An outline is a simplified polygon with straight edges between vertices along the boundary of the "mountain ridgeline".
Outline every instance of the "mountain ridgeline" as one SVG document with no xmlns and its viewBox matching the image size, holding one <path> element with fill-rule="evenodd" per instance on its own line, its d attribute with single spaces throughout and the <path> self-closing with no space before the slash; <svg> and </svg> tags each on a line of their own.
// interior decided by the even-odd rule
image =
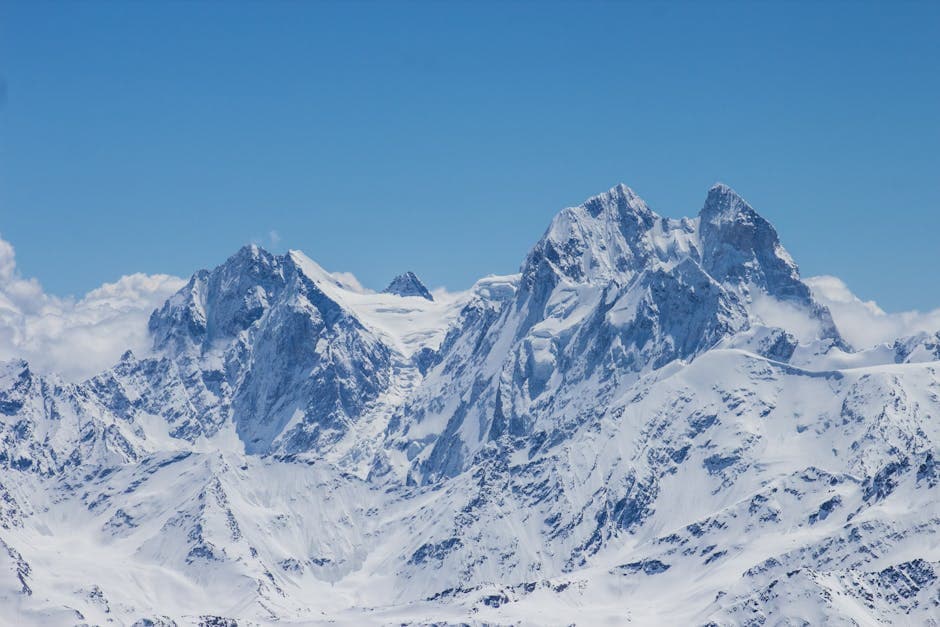
<svg viewBox="0 0 940 627">
<path fill-rule="evenodd" d="M 485 277 L 463 294 L 432 293 L 409 271 L 377 294 L 330 274 L 297 250 L 280 256 L 248 245 L 213 270 L 200 270 L 150 317 L 151 353 L 126 353 L 114 367 L 80 384 L 36 373 L 22 360 L 0 365 L 0 610 L 36 623 L 185 624 L 211 620 L 377 622 L 480 621 L 554 623 L 626 621 L 713 625 L 794 622 L 844 624 L 933 621 L 940 603 L 940 554 L 930 539 L 940 530 L 940 380 L 937 376 L 939 333 L 898 338 L 893 347 L 853 347 L 843 338 L 828 309 L 814 298 L 771 224 L 726 185 L 713 186 L 696 218 L 663 219 L 623 184 L 557 214 L 514 275 Z M 79 538 L 84 551 L 61 554 Z"/>
</svg>

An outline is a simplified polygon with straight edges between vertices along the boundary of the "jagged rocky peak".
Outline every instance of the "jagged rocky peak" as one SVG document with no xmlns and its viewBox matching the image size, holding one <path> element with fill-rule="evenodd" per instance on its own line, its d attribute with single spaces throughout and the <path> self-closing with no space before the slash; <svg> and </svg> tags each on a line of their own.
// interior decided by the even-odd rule
<svg viewBox="0 0 940 627">
<path fill-rule="evenodd" d="M 307 450 L 340 437 L 348 427 L 388 385 L 391 350 L 363 326 L 355 315 L 321 289 L 321 278 L 292 253 L 278 257 L 256 246 L 245 246 L 216 269 L 196 272 L 188 283 L 152 314 L 149 324 L 156 354 L 172 357 L 184 372 L 197 372 L 198 376 L 184 382 L 189 392 L 230 414 L 247 452 L 269 452 L 278 446 L 282 450 Z"/>
<path fill-rule="evenodd" d="M 702 249 L 702 262 L 707 271 L 719 281 L 756 284 L 766 288 L 773 295 L 789 300 L 809 301 L 808 289 L 799 279 L 799 273 L 796 264 L 780 243 L 777 232 L 771 224 L 761 216 L 739 195 L 727 185 L 717 184 L 709 190 L 704 206 L 699 214 L 700 220 L 699 230 Z"/>
<path fill-rule="evenodd" d="M 395 277 L 385 289 L 383 293 L 393 294 L 407 297 L 414 296 L 423 298 L 430 301 L 434 300 L 432 295 L 416 275 L 413 272 L 409 271 Z"/>
<path fill-rule="evenodd" d="M 742 304 L 749 304 L 754 296 L 766 295 L 802 308 L 822 327 L 821 335 L 842 342 L 827 310 L 814 300 L 808 288 L 800 279 L 798 268 L 781 244 L 775 228 L 729 186 L 719 183 L 712 187 L 697 218 L 670 219 L 659 216 L 630 188 L 621 184 L 574 207 L 566 208 L 557 214 L 543 237 L 533 248 L 522 267 L 523 287 L 532 292 L 543 292 L 562 281 L 575 284 L 628 285 L 641 274 L 662 271 L 670 273 L 691 270 L 688 260 L 725 289 L 737 294 Z"/>
<path fill-rule="evenodd" d="M 152 314 L 149 323 L 155 350 L 179 351 L 191 346 L 214 347 L 227 343 L 249 329 L 274 306 L 306 308 L 305 303 L 311 305 L 330 321 L 343 315 L 341 307 L 323 292 L 317 282 L 321 277 L 309 276 L 291 254 L 275 255 L 256 245 L 245 246 L 212 271 L 203 269 L 194 273 L 189 282 Z"/>
<path fill-rule="evenodd" d="M 756 214 L 752 207 L 733 189 L 724 183 L 718 182 L 711 187 L 708 191 L 705 203 L 701 211 L 701 215 L 710 219 L 714 217 L 733 217 L 742 211 Z"/>
<path fill-rule="evenodd" d="M 589 214 L 596 217 L 604 213 L 610 218 L 620 219 L 637 217 L 650 218 L 658 217 L 649 208 L 643 199 L 638 196 L 630 187 L 621 183 L 605 192 L 594 196 L 585 201 L 582 205 Z"/>
<path fill-rule="evenodd" d="M 809 312 L 811 318 L 819 324 L 819 337 L 833 340 L 838 345 L 847 348 L 832 319 L 828 309 L 815 301 L 807 285 L 801 280 L 798 266 L 782 245 L 774 226 L 752 208 L 743 198 L 727 185 L 719 183 L 710 189 L 699 215 L 699 240 L 701 248 L 701 265 L 716 280 L 750 300 L 754 298 L 754 289 Z"/>
<path fill-rule="evenodd" d="M 667 219 L 657 214 L 630 188 L 622 184 L 587 200 L 579 206 L 566 208 L 557 214 L 543 237 L 533 249 L 525 265 L 530 266 L 545 257 L 563 275 L 578 282 L 629 278 L 634 273 L 659 265 L 673 266 L 686 257 L 698 262 L 717 280 L 751 278 L 743 275 L 753 266 L 758 270 L 799 280 L 796 265 L 781 245 L 775 229 L 729 186 L 719 183 L 710 188 L 698 219 Z"/>
<path fill-rule="evenodd" d="M 525 285 L 563 278 L 576 283 L 606 284 L 612 282 L 627 283 L 638 273 L 662 263 L 673 265 L 684 257 L 698 259 L 696 222 L 690 219 L 674 220 L 658 216 L 630 187 L 620 184 L 606 192 L 590 198 L 579 206 L 566 208 L 557 214 L 543 237 L 533 248 L 522 267 Z"/>
<path fill-rule="evenodd" d="M 152 314 L 149 323 L 155 349 L 183 350 L 191 344 L 208 346 L 220 339 L 233 337 L 250 326 L 268 308 L 268 300 L 284 288 L 289 273 L 285 273 L 285 266 L 290 265 L 289 256 L 278 257 L 254 244 L 244 246 L 222 264 L 212 270 L 200 270 L 193 274 L 189 282 Z"/>
</svg>

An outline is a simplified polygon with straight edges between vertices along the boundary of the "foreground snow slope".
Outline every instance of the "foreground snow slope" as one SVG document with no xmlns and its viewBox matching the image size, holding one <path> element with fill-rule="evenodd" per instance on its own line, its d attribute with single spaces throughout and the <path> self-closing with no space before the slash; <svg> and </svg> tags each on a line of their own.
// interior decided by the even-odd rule
<svg viewBox="0 0 940 627">
<path fill-rule="evenodd" d="M 249 246 L 212 271 L 201 271 L 150 318 L 154 356 L 126 355 L 115 367 L 79 385 L 35 373 L 21 360 L 0 367 L 0 613 L 20 624 L 196 624 L 224 616 L 246 624 L 338 622 L 352 624 L 455 622 L 619 624 L 935 624 L 940 607 L 940 386 L 940 336 L 920 332 L 879 347 L 851 347 L 803 281 L 772 227 L 728 187 L 714 186 L 696 219 L 661 219 L 624 185 L 559 214 L 514 276 L 485 278 L 464 294 L 414 295 L 417 276 L 392 293 L 370 293 L 295 251 L 279 257 Z"/>
</svg>

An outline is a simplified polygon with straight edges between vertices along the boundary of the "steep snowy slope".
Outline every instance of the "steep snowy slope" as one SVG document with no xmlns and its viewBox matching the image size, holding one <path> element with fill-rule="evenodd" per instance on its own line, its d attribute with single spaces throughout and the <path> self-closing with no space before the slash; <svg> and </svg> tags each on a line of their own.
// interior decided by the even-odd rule
<svg viewBox="0 0 940 627">
<path fill-rule="evenodd" d="M 484 278 L 464 294 L 371 293 L 295 251 L 279 256 L 248 246 L 212 271 L 200 271 L 150 318 L 155 355 L 141 360 L 129 352 L 111 369 L 79 385 L 37 374 L 22 360 L 0 366 L 0 614 L 18 624 L 222 624 L 220 616 L 245 624 L 337 622 L 351 624 L 478 622 L 549 624 L 935 624 L 940 608 L 940 334 L 912 332 L 887 345 L 856 350 L 844 340 L 827 309 L 814 299 L 770 224 L 726 186 L 716 185 L 696 218 L 675 220 L 660 217 L 623 185 L 559 213 L 514 276 Z"/>
</svg>

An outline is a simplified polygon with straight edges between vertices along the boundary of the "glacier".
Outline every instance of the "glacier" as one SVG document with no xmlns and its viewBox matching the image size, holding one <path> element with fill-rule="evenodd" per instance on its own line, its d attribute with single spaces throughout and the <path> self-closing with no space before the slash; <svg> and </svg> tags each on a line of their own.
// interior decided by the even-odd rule
<svg viewBox="0 0 940 627">
<path fill-rule="evenodd" d="M 251 244 L 214 269 L 198 271 L 149 316 L 149 350 L 128 350 L 111 368 L 77 382 L 17 358 L 0 363 L 0 621 L 21 625 L 489 624 L 808 625 L 940 624 L 940 329 L 911 328 L 883 343 L 858 345 L 799 272 L 772 225 L 730 188 L 718 183 L 694 218 L 664 219 L 624 184 L 558 213 L 514 275 L 484 277 L 464 293 L 430 292 L 411 271 L 396 277 L 384 292 L 372 292 L 295 250 L 279 256 Z"/>
</svg>

